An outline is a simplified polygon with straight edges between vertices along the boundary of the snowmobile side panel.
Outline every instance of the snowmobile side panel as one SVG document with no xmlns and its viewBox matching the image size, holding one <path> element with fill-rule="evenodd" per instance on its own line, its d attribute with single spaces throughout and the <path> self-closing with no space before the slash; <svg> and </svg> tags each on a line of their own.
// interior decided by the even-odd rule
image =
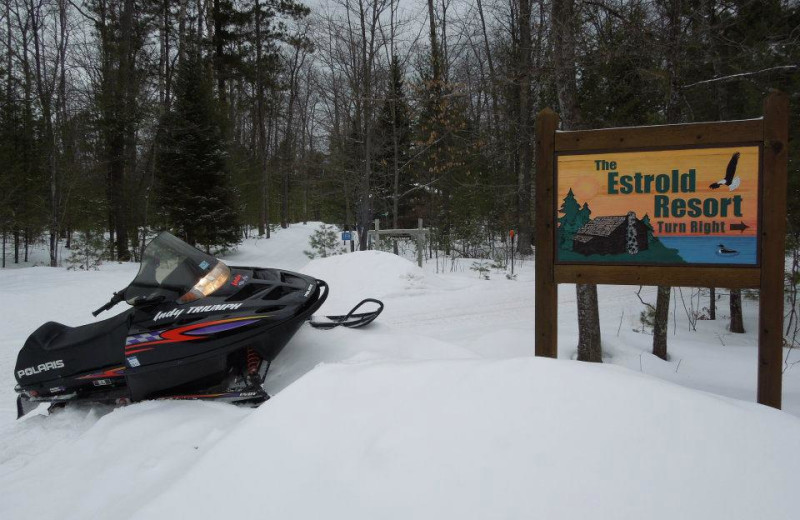
<svg viewBox="0 0 800 520">
<path fill-rule="evenodd" d="M 217 355 L 212 357 L 179 360 L 148 367 L 143 367 L 127 375 L 126 379 L 130 393 L 130 398 L 134 401 L 158 397 L 172 393 L 185 393 L 203 389 L 217 384 L 223 379 L 227 372 L 227 355 Z"/>
</svg>

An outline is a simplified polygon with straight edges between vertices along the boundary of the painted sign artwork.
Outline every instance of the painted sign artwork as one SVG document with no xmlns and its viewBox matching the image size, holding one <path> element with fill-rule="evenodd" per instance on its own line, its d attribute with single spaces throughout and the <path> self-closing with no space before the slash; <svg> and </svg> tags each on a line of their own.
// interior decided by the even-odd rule
<svg viewBox="0 0 800 520">
<path fill-rule="evenodd" d="M 563 263 L 646 264 L 692 265 L 703 264 L 758 265 L 759 147 L 748 145 L 692 149 L 559 155 L 557 159 L 557 199 L 556 262 Z"/>
</svg>

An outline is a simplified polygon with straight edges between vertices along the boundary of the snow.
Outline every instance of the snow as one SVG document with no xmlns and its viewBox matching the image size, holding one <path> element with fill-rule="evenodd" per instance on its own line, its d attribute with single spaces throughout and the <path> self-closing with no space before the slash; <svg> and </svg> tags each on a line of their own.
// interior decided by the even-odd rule
<svg viewBox="0 0 800 520">
<path fill-rule="evenodd" d="M 800 421 L 779 412 L 693 391 L 612 366 L 596 366 L 540 359 L 380 362 L 325 365 L 308 374 L 242 422 L 175 483 L 134 515 L 138 519 L 165 517 L 364 518 L 402 519 L 571 518 L 795 518 L 796 506 L 793 499 L 800 454 Z M 220 481 L 211 475 L 236 475 L 236 483 L 219 494 Z"/>
<path fill-rule="evenodd" d="M 368 251 L 309 261 L 303 252 L 318 222 L 277 231 L 270 239 L 249 239 L 224 259 L 230 264 L 271 266 L 301 271 L 327 281 L 332 294 L 318 314 L 343 314 L 364 297 L 378 297 L 387 305 L 382 316 L 366 329 L 322 331 L 303 326 L 272 366 L 265 388 L 274 397 L 257 410 L 207 402 L 146 402 L 123 407 L 69 407 L 48 417 L 36 415 L 15 422 L 13 366 L 25 337 L 47 319 L 75 325 L 93 321 L 90 313 L 135 276 L 137 265 L 107 263 L 98 271 L 86 272 L 29 266 L 46 261 L 46 250 L 35 249 L 30 265 L 0 271 L 0 306 L 4 310 L 0 338 L 0 518 L 211 518 L 247 516 L 286 518 L 797 518 L 793 491 L 800 483 L 800 368 L 790 368 L 784 373 L 783 412 L 755 404 L 757 302 L 745 300 L 745 335 L 725 331 L 727 297 L 719 303 L 717 321 L 697 321 L 697 331 L 691 331 L 678 293 L 671 318 L 668 362 L 650 355 L 651 336 L 637 332 L 641 308 L 633 287 L 600 286 L 604 365 L 573 362 L 577 334 L 574 286 L 559 286 L 559 360 L 533 358 L 533 263 L 516 263 L 517 281 L 493 270 L 486 281 L 470 270 L 471 260 L 428 262 L 423 266 L 388 253 Z M 645 289 L 642 297 L 654 301 L 654 291 Z"/>
<path fill-rule="evenodd" d="M 24 466 L 0 476 L 3 502 L 0 506 L 0 516 L 7 519 L 26 518 L 125 518 L 142 506 L 142 498 L 159 494 L 164 485 L 181 477 L 197 460 L 200 453 L 230 433 L 249 411 L 220 403 L 192 402 L 147 402 L 116 410 L 98 419 L 97 413 L 82 411 L 65 413 L 62 422 L 78 420 L 85 414 L 82 422 L 96 421 L 92 426 L 73 438 L 58 440 L 41 452 L 29 457 Z M 49 429 L 51 425 L 43 423 L 58 416 L 48 418 L 38 417 L 34 427 L 25 423 L 24 429 Z M 37 440 L 21 434 L 16 440 L 19 444 L 28 444 Z M 39 437 L 45 443 L 51 439 Z"/>
<path fill-rule="evenodd" d="M 326 281 L 329 285 L 331 293 L 325 304 L 324 312 L 328 314 L 346 314 L 357 302 L 366 298 L 388 299 L 424 293 L 426 287 L 424 271 L 416 265 L 396 255 L 379 251 L 362 251 L 349 254 L 311 260 L 301 271 Z"/>
</svg>

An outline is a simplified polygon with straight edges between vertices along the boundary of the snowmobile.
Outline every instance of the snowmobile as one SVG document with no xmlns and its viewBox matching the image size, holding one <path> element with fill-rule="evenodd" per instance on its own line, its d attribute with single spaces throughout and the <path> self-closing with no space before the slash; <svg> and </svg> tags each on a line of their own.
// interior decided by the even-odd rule
<svg viewBox="0 0 800 520">
<path fill-rule="evenodd" d="M 105 320 L 77 327 L 47 321 L 30 335 L 18 355 L 15 369 L 18 419 L 45 402 L 52 408 L 76 401 L 121 404 L 150 399 L 213 399 L 242 404 L 258 405 L 269 398 L 263 386 L 269 366 L 301 326 L 326 300 L 330 289 L 324 281 L 298 273 L 272 268 L 226 266 L 224 262 L 189 245 L 167 232 L 162 232 L 145 247 L 138 273 L 130 285 L 114 294 L 110 301 L 94 312 L 95 316 L 125 300 L 132 308 Z M 337 326 L 361 327 L 373 321 L 384 308 L 380 301 L 367 298 L 346 315 L 311 321 L 312 326 L 325 329 Z M 370 312 L 356 312 L 365 304 L 378 305 Z"/>
</svg>

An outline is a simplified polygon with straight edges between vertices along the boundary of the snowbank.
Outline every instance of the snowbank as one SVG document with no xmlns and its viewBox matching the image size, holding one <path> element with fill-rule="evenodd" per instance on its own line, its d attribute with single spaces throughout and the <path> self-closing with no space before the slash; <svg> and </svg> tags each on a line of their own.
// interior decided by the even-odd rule
<svg viewBox="0 0 800 520">
<path fill-rule="evenodd" d="M 115 410 L 97 419 L 97 412 L 89 411 L 90 418 L 80 417 L 87 412 L 72 408 L 51 417 L 35 417 L 16 424 L 14 429 L 20 437 L 15 444 L 30 451 L 22 465 L 4 466 L 0 472 L 0 518 L 9 520 L 26 519 L 94 519 L 127 518 L 168 483 L 179 479 L 187 467 L 195 463 L 209 447 L 226 435 L 250 410 L 220 403 L 196 402 L 147 402 Z M 75 434 L 64 434 L 64 422 L 71 422 L 78 425 L 95 422 L 90 428 Z M 62 438 L 54 442 L 46 436 L 61 432 Z M 43 431 L 43 438 L 30 432 Z"/>
<path fill-rule="evenodd" d="M 425 272 L 415 264 L 394 254 L 378 251 L 361 251 L 353 253 L 323 258 L 314 259 L 301 269 L 303 273 L 327 281 L 331 290 L 331 294 L 319 314 L 345 314 L 357 303 L 365 298 L 388 298 L 423 292 L 425 285 Z"/>
<path fill-rule="evenodd" d="M 335 518 L 360 519 L 617 518 L 788 519 L 797 517 L 795 491 L 800 483 L 800 420 L 780 412 L 690 390 L 618 368 L 540 359 L 517 359 L 501 361 L 443 361 L 326 365 L 313 371 L 240 423 L 236 429 L 209 450 L 191 470 L 140 511 L 133 518 Z"/>
</svg>

